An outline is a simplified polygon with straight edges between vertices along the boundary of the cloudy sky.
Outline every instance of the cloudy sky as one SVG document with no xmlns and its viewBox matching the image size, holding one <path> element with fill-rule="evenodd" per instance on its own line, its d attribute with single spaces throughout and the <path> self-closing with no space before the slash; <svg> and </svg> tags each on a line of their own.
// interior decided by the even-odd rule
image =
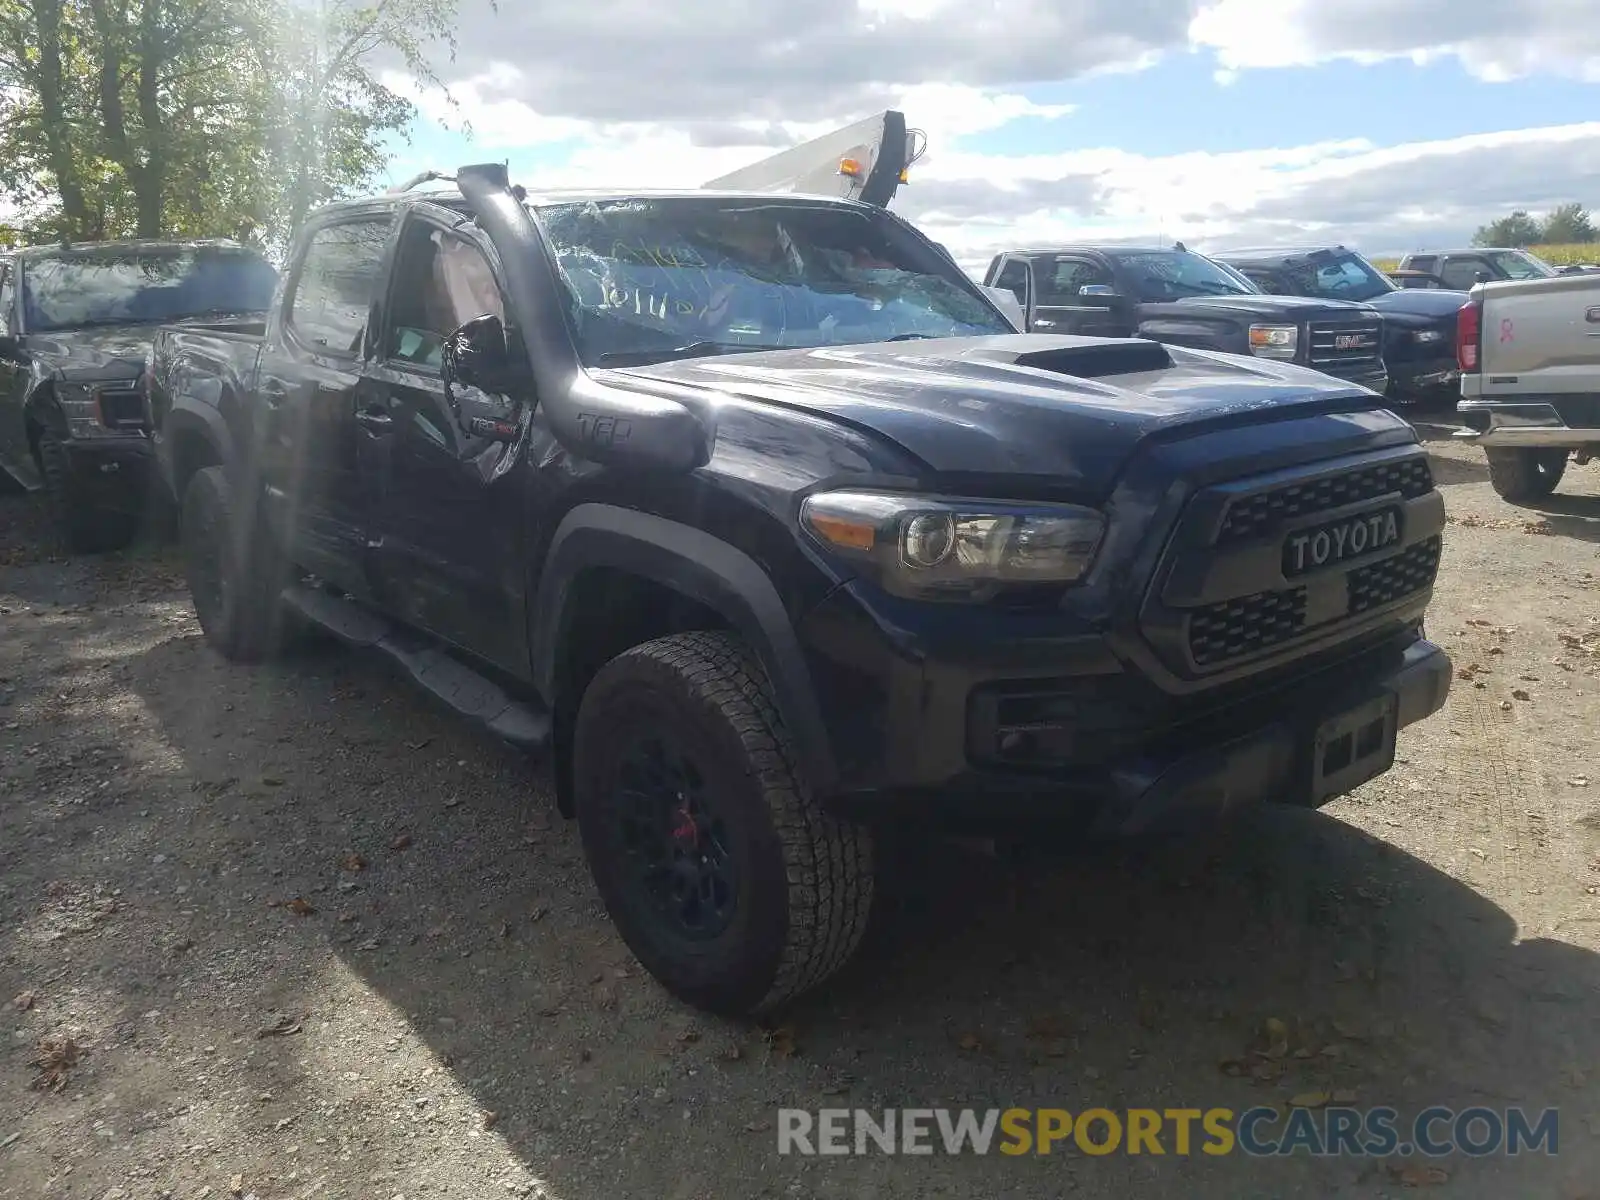
<svg viewBox="0 0 1600 1200">
<path fill-rule="evenodd" d="M 893 205 L 974 267 L 1008 244 L 1177 237 L 1196 247 L 1333 239 L 1379 255 L 1466 241 L 1477 226 L 1518 206 L 1536 211 L 1576 199 L 1600 211 L 1600 0 L 761 0 L 499 0 L 462 0 L 459 56 L 443 70 L 457 107 L 435 94 L 416 95 L 425 118 L 395 153 L 393 180 L 425 167 L 504 158 L 526 186 L 695 186 L 798 141 L 891 107 L 928 135 L 928 150 Z"/>
</svg>

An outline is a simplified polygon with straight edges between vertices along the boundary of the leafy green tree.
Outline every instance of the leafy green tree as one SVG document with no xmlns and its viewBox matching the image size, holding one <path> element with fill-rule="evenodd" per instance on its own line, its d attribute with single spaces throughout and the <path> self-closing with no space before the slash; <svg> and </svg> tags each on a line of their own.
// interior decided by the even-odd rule
<svg viewBox="0 0 1600 1200">
<path fill-rule="evenodd" d="M 1542 224 L 1523 210 L 1516 210 L 1511 214 L 1481 227 L 1474 236 L 1473 243 L 1477 246 L 1519 248 L 1537 244 L 1544 238 Z"/>
<path fill-rule="evenodd" d="M 1541 243 L 1556 245 L 1593 242 L 1597 240 L 1597 232 L 1586 209 L 1581 204 L 1574 202 L 1557 207 L 1548 214 L 1543 224 Z"/>
<path fill-rule="evenodd" d="M 441 87 L 432 62 L 440 51 L 454 55 L 455 0 L 261 0 L 0 0 L 0 196 L 22 211 L 23 230 L 32 239 L 227 235 L 262 244 L 280 243 L 311 207 L 367 186 L 385 164 L 384 136 L 407 128 L 418 114 L 408 99 L 385 84 L 378 62 L 402 65 L 416 83 Z"/>
</svg>

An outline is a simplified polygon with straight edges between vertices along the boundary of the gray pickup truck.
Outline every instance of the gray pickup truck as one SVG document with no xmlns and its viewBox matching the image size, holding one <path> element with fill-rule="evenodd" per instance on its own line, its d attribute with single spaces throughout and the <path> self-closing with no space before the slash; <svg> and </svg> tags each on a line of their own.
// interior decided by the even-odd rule
<svg viewBox="0 0 1600 1200">
<path fill-rule="evenodd" d="M 1508 501 L 1530 501 L 1550 495 L 1559 484 L 1570 460 L 1582 465 L 1600 452 L 1600 274 L 1587 273 L 1476 285 L 1458 316 L 1457 350 L 1463 396 L 1457 408 L 1465 427 L 1455 436 L 1484 447 L 1494 489 Z"/>
</svg>

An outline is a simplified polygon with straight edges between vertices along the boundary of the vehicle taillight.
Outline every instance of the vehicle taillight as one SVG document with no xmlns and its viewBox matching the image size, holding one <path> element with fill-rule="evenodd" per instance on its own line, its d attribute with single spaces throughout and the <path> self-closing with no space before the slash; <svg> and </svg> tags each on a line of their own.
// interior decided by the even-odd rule
<svg viewBox="0 0 1600 1200">
<path fill-rule="evenodd" d="M 1468 302 L 1457 311 L 1456 352 L 1458 367 L 1462 372 L 1475 372 L 1479 370 L 1480 355 L 1481 307 L 1477 302 Z"/>
</svg>

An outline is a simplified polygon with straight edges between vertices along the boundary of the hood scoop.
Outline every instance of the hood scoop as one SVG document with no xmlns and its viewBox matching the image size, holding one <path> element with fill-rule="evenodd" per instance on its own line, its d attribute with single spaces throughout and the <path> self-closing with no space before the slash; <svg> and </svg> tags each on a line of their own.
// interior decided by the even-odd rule
<svg viewBox="0 0 1600 1200">
<path fill-rule="evenodd" d="M 1174 367 L 1174 361 L 1163 344 L 1143 339 L 1120 339 L 1115 341 L 1093 342 L 1079 346 L 1054 347 L 1007 356 L 1017 366 L 1046 371 L 1066 376 L 1089 379 L 1136 373 L 1161 371 Z"/>
</svg>

